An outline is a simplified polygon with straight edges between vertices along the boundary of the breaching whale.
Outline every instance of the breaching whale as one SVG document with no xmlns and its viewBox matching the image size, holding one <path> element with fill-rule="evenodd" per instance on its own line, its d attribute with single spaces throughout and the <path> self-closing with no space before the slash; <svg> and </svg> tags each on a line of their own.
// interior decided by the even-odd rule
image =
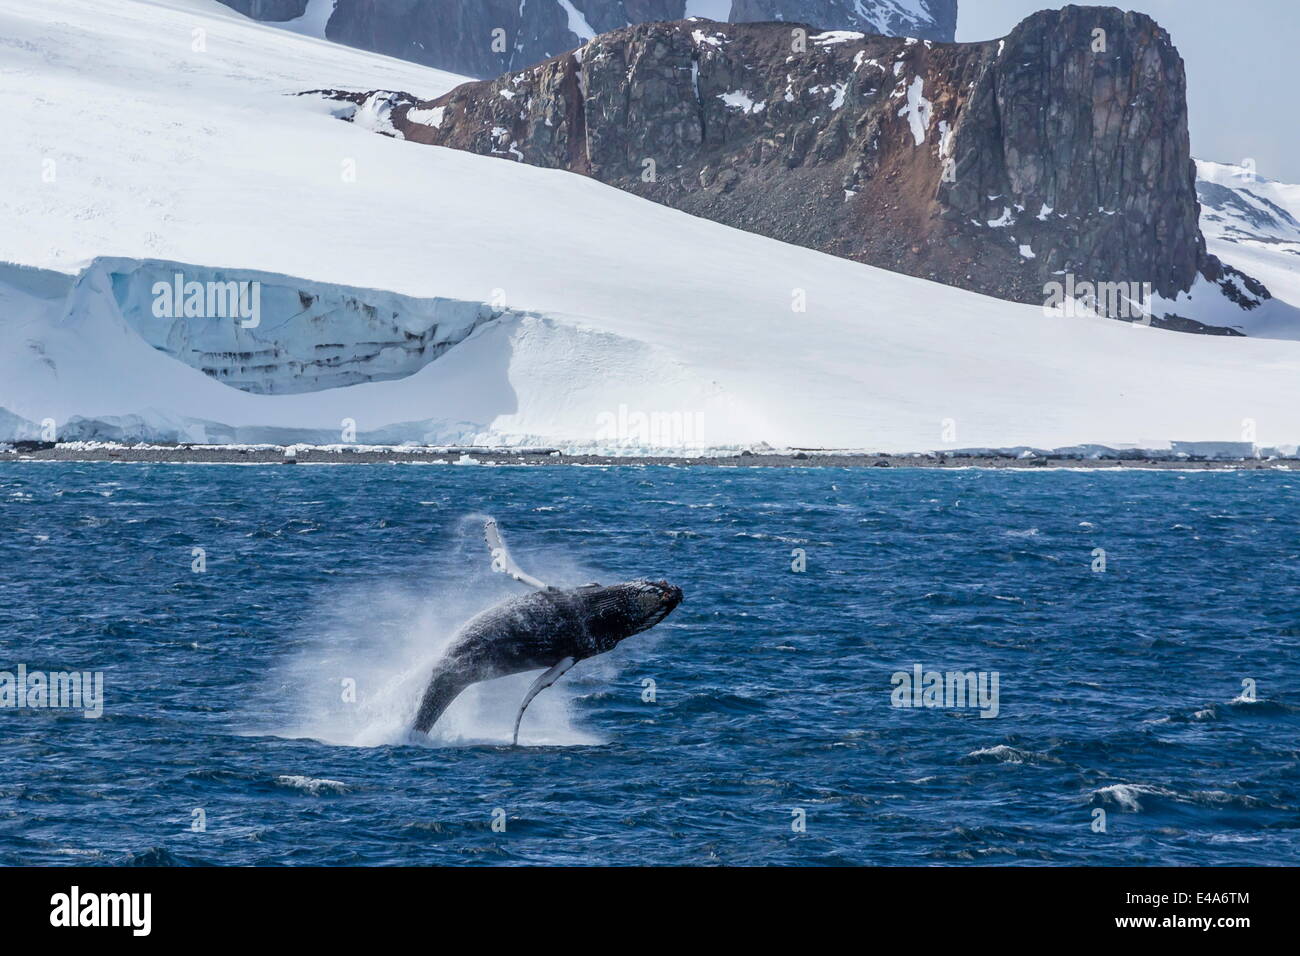
<svg viewBox="0 0 1300 956">
<path fill-rule="evenodd" d="M 437 662 L 422 698 L 413 729 L 426 734 L 456 697 L 471 684 L 504 676 L 546 668 L 528 689 L 515 718 L 513 741 L 516 745 L 522 715 L 532 699 L 579 661 L 605 653 L 627 638 L 660 623 L 683 600 L 681 589 L 664 581 L 634 580 L 610 586 L 592 584 L 570 590 L 549 586 L 519 569 L 507 551 L 494 518 L 485 522 L 485 538 L 492 556 L 492 568 L 536 590 L 505 601 L 476 615 L 460 629 L 445 655 Z"/>
</svg>

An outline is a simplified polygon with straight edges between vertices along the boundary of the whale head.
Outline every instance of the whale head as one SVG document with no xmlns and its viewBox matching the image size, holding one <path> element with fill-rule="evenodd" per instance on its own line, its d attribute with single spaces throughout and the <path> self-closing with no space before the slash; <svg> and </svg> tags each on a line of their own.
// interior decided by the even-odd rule
<svg viewBox="0 0 1300 956">
<path fill-rule="evenodd" d="M 637 631 L 644 630 L 654 626 L 660 622 L 680 604 L 684 595 L 680 588 L 665 581 L 638 580 L 630 582 L 625 585 L 634 589 L 633 598 L 634 604 L 641 614 Z"/>
<path fill-rule="evenodd" d="M 591 585 L 573 592 L 582 605 L 586 632 L 594 641 L 596 652 L 607 651 L 623 640 L 657 625 L 674 610 L 683 598 L 681 589 L 667 582 L 639 579 L 608 586 Z"/>
</svg>

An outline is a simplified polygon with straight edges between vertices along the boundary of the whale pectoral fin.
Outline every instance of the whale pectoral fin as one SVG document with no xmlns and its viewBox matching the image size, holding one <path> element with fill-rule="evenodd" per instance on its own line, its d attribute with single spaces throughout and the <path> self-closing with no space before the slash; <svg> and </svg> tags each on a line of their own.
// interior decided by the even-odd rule
<svg viewBox="0 0 1300 956">
<path fill-rule="evenodd" d="M 547 590 L 549 586 L 522 571 L 515 563 L 507 550 L 494 518 L 488 518 L 485 523 L 485 540 L 492 556 L 492 569 L 500 573 L 504 573 L 519 582 L 541 590 Z"/>
<path fill-rule="evenodd" d="M 569 669 L 575 664 L 575 657 L 565 657 L 540 675 L 530 687 L 521 704 L 515 720 L 512 745 L 517 745 L 519 729 L 523 714 L 527 707 L 538 693 L 550 686 Z"/>
</svg>

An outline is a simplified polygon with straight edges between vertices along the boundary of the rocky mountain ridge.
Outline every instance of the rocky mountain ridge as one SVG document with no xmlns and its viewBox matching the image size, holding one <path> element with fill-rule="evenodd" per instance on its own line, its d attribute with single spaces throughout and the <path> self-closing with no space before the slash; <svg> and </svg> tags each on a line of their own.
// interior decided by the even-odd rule
<svg viewBox="0 0 1300 956">
<path fill-rule="evenodd" d="M 955 39 L 958 0 L 220 0 L 251 18 L 274 22 L 292 21 L 304 16 L 310 4 L 334 2 L 323 33 L 327 39 L 470 76 L 487 77 L 538 63 L 604 33 L 638 23 L 681 20 L 695 15 L 731 22 L 779 21 L 812 22 L 833 28 L 946 41 Z"/>
<path fill-rule="evenodd" d="M 1112 291 L 1100 311 L 1138 320 L 1136 300 L 1143 290 L 1168 301 L 1204 277 L 1248 309 L 1267 299 L 1267 291 L 1208 256 L 1199 226 L 1194 163 L 1190 156 L 1184 65 L 1166 32 L 1148 17 L 1111 8 L 1073 7 L 1033 14 L 1001 41 L 943 44 L 786 24 L 655 23 L 629 27 L 595 38 L 576 51 L 490 81 L 468 83 L 428 103 L 391 91 L 324 93 L 349 102 L 391 136 L 580 173 L 684 211 L 788 242 L 1015 301 L 1040 302 L 1052 281 L 1103 284 Z M 1158 311 L 1153 322 L 1193 331 L 1234 332 Z"/>
</svg>

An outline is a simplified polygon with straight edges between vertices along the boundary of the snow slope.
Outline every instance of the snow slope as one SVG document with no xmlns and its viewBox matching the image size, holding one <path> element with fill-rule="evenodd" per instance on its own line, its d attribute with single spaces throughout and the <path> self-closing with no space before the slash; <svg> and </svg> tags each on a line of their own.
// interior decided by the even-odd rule
<svg viewBox="0 0 1300 956">
<path fill-rule="evenodd" d="M 0 407 L 32 424 L 53 418 L 62 435 L 250 440 L 269 435 L 335 436 L 348 418 L 367 439 L 547 443 L 579 447 L 643 440 L 606 431 L 623 412 L 691 415 L 702 444 L 859 447 L 900 451 L 963 446 L 1062 446 L 1088 442 L 1162 447 L 1172 440 L 1238 441 L 1250 419 L 1262 445 L 1300 441 L 1300 343 L 1193 336 L 1099 320 L 1069 319 L 792 247 L 685 215 L 578 176 L 385 138 L 334 118 L 316 98 L 286 95 L 313 88 L 400 89 L 431 98 L 458 78 L 252 22 L 208 0 L 6 0 L 0 10 L 1 164 L 26 179 L 0 194 L 0 260 L 64 274 L 0 268 Z M 404 378 L 295 394 L 260 394 L 225 386 L 141 337 L 143 298 L 118 295 L 100 256 L 154 271 L 164 262 L 239 276 L 253 270 L 284 285 L 489 304 L 493 318 Z M 284 313 L 269 346 L 294 356 L 328 340 L 332 319 L 315 328 Z"/>
</svg>

